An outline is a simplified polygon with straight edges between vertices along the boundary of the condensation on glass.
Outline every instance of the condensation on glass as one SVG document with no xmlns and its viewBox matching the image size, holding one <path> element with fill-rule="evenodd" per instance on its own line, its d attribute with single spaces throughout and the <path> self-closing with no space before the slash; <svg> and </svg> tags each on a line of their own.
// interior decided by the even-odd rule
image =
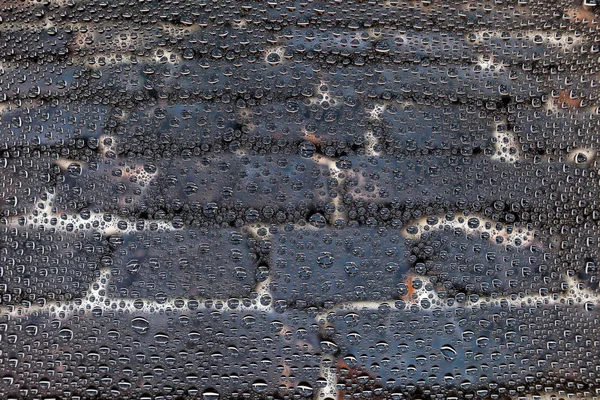
<svg viewBox="0 0 600 400">
<path fill-rule="evenodd" d="M 599 146 L 600 16 L 596 0 L 388 1 L 168 1 L 8 0 L 0 3 L 0 398 L 13 399 L 456 399 L 593 399 L 600 394 L 600 337 L 598 249 L 600 210 Z"/>
</svg>

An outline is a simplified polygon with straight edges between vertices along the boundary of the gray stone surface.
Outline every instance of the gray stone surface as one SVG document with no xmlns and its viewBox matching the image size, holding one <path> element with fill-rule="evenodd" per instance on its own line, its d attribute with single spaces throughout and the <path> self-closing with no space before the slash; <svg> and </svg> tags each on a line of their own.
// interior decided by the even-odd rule
<svg viewBox="0 0 600 400">
<path fill-rule="evenodd" d="M 597 398 L 599 393 L 598 232 L 600 187 L 598 176 L 598 11 L 594 1 L 508 1 L 457 3 L 422 1 L 348 1 L 124 3 L 50 0 L 42 2 L 4 2 L 0 13 L 0 398 L 201 399 L 500 399 Z"/>
</svg>

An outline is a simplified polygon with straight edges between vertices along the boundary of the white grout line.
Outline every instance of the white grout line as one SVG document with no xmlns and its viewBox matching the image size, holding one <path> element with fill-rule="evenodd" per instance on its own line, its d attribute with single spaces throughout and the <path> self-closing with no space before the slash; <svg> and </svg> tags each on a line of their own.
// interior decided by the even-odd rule
<svg viewBox="0 0 600 400">
<path fill-rule="evenodd" d="M 232 27 L 239 30 L 243 29 L 247 27 L 249 22 L 248 19 L 244 18 L 240 18 L 238 15 L 237 18 L 232 20 Z"/>
<path fill-rule="evenodd" d="M 338 194 L 335 198 L 332 199 L 332 202 L 335 206 L 335 210 L 329 222 L 332 224 L 338 220 L 347 221 L 347 212 L 345 208 L 342 203 L 343 199 L 341 195 Z M 338 177 L 342 174 L 342 170 L 339 169 L 336 164 L 336 160 L 330 158 L 325 156 L 320 155 L 316 155 L 312 157 L 313 161 L 320 165 L 326 166 L 330 171 L 332 175 Z"/>
<path fill-rule="evenodd" d="M 332 356 L 328 355 L 324 355 L 320 363 L 320 374 L 325 380 L 327 384 L 323 387 L 318 389 L 315 394 L 314 399 L 317 400 L 335 400 L 338 398 L 337 379 L 337 365 L 336 361 Z"/>
<path fill-rule="evenodd" d="M 387 107 L 387 104 L 383 103 L 379 103 L 381 104 L 375 104 L 372 110 L 366 110 L 368 118 L 372 119 L 373 120 L 380 120 Z"/>
<path fill-rule="evenodd" d="M 9 103 L 3 102 L 1 102 L 0 105 L 0 115 L 3 115 L 4 113 L 13 111 L 16 107 L 12 106 L 14 105 Z M 2 75 L 1 72 L 3 69 L 0 65 L 0 75 Z"/>
<path fill-rule="evenodd" d="M 499 63 L 494 56 L 488 54 L 484 55 L 483 54 L 478 56 L 477 65 L 485 70 L 502 71 L 505 69 L 505 65 L 500 61 Z"/>
<path fill-rule="evenodd" d="M 54 200 L 55 194 L 47 193 L 47 199 L 40 202 L 34 212 L 26 216 L 17 216 L 4 219 L 4 226 L 13 228 L 28 227 L 37 229 L 41 228 L 51 230 L 53 229 L 64 232 L 91 231 L 98 231 L 105 235 L 122 234 L 132 233 L 146 230 L 153 231 L 166 231 L 179 230 L 182 228 L 175 228 L 171 222 L 163 221 L 130 220 L 117 217 L 109 213 L 99 212 L 94 212 L 74 214 L 69 214 L 62 212 L 58 212 L 54 206 Z"/>
<path fill-rule="evenodd" d="M 586 311 L 590 311 L 596 306 L 600 305 L 600 294 L 585 288 L 581 282 L 577 282 L 573 277 L 564 277 L 567 288 L 563 293 L 546 296 L 540 295 L 534 295 L 520 296 L 516 295 L 500 296 L 494 298 L 482 297 L 476 301 L 468 300 L 463 303 L 444 304 L 435 291 L 426 287 L 431 285 L 428 276 L 416 276 L 415 279 L 420 279 L 423 283 L 423 287 L 416 291 L 412 301 L 406 302 L 424 311 L 464 309 L 476 309 L 494 307 L 513 307 L 517 308 L 534 306 L 573 305 L 581 305 Z M 329 326 L 326 321 L 328 314 L 338 312 L 349 312 L 365 310 L 376 311 L 383 307 L 395 310 L 395 300 L 388 301 L 362 301 L 341 303 L 332 308 L 319 313 L 316 317 L 319 323 Z M 421 302 L 426 299 L 431 303 L 425 308 Z M 395 312 L 404 312 L 400 309 Z"/>
<path fill-rule="evenodd" d="M 529 30 L 520 30 L 508 32 L 506 31 L 496 31 L 486 30 L 484 31 L 471 32 L 475 35 L 475 43 L 482 45 L 489 44 L 485 39 L 498 39 L 515 40 L 519 40 L 523 42 L 531 42 L 536 43 L 538 40 L 544 44 L 559 48 L 564 52 L 574 48 L 583 43 L 582 38 L 572 35 L 561 35 L 557 37 L 557 31 Z"/>
<path fill-rule="evenodd" d="M 366 131 L 364 135 L 364 136 L 366 140 L 366 149 L 365 154 L 368 156 L 379 156 L 380 152 L 374 150 L 379 143 L 379 140 L 375 137 L 372 131 Z"/>
<path fill-rule="evenodd" d="M 458 308 L 458 306 L 453 306 L 449 307 L 443 304 L 443 302 L 432 288 L 432 284 L 427 276 L 421 276 L 417 275 L 413 279 L 422 281 L 422 286 L 414 292 L 411 299 L 405 302 L 415 306 L 423 310 L 427 310 L 453 308 Z M 323 323 L 327 326 L 327 315 L 333 312 L 337 312 L 342 311 L 346 312 L 365 310 L 377 311 L 383 308 L 395 309 L 395 305 L 396 300 L 390 300 L 388 301 L 351 301 L 338 304 L 332 308 L 325 310 L 318 314 L 316 318 L 319 323 Z M 427 308 L 423 307 L 422 300 L 428 300 L 432 305 Z"/>
<path fill-rule="evenodd" d="M 98 137 L 98 151 L 103 158 L 106 159 L 108 155 L 112 156 L 116 156 L 117 142 L 115 138 L 109 135 L 103 134 Z M 122 117 L 126 119 L 126 116 Z"/>
<path fill-rule="evenodd" d="M 272 240 L 273 236 L 269 229 L 271 225 L 267 224 L 258 223 L 256 224 L 248 225 L 243 227 L 244 231 L 245 229 L 249 235 L 250 235 L 254 238 L 260 240 Z M 266 234 L 263 235 L 258 233 L 261 230 L 266 231 Z"/>
<path fill-rule="evenodd" d="M 179 63 L 183 60 L 179 55 L 166 49 L 158 48 L 156 53 L 152 56 L 148 56 L 142 57 L 124 52 L 108 53 L 97 53 L 90 57 L 89 56 L 85 57 L 74 56 L 70 59 L 85 67 L 94 70 L 98 70 L 104 68 L 105 65 L 129 65 L 133 63 L 145 62 L 159 64 L 165 64 L 174 65 Z M 100 58 L 104 58 L 104 63 L 101 64 L 97 62 Z"/>
<path fill-rule="evenodd" d="M 187 24 L 179 25 L 171 23 L 167 23 L 163 22 L 163 23 L 159 24 L 160 29 L 174 36 L 188 35 L 189 33 L 199 31 L 200 29 L 200 24 L 190 24 L 192 25 Z"/>
<path fill-rule="evenodd" d="M 275 46 L 265 50 L 265 55 L 263 61 L 270 66 L 274 66 L 279 64 L 284 61 L 284 55 L 286 48 L 283 46 Z"/>
<path fill-rule="evenodd" d="M 495 124 L 492 135 L 494 142 L 495 153 L 490 157 L 494 160 L 512 164 L 521 159 L 520 151 L 518 141 L 514 134 L 508 130 L 507 125 L 504 121 Z"/>
<path fill-rule="evenodd" d="M 502 224 L 477 215 L 467 216 L 455 216 L 451 220 L 442 214 L 438 216 L 429 216 L 407 223 L 406 227 L 402 229 L 402 233 L 406 238 L 418 239 L 423 233 L 428 232 L 442 230 L 448 228 L 455 229 L 460 229 L 466 235 L 480 235 L 484 233 L 489 234 L 489 239 L 492 243 L 497 244 L 497 239 L 501 238 L 503 244 L 519 247 L 526 247 L 538 241 L 535 238 L 536 230 L 520 227 L 514 227 L 510 225 Z M 408 232 L 411 227 L 417 231 L 411 233 Z"/>
<path fill-rule="evenodd" d="M 65 319 L 77 314 L 101 311 L 111 311 L 115 310 L 133 313 L 155 314 L 171 310 L 179 310 L 183 312 L 190 310 L 187 306 L 192 300 L 199 306 L 194 310 L 217 310 L 221 312 L 233 311 L 254 312 L 274 312 L 272 297 L 269 290 L 270 280 L 268 279 L 258 284 L 256 290 L 256 298 L 252 300 L 250 305 L 246 304 L 245 298 L 220 299 L 170 298 L 165 301 L 159 301 L 152 299 L 107 297 L 107 289 L 111 276 L 110 269 L 105 269 L 100 272 L 100 276 L 90 284 L 90 289 L 83 298 L 64 302 L 57 301 L 41 305 L 37 304 L 25 305 L 10 305 L 0 307 L 0 316 L 4 315 L 14 318 L 24 318 L 34 314 L 47 314 L 51 317 Z"/>
<path fill-rule="evenodd" d="M 314 86 L 316 86 L 316 95 L 312 97 L 308 98 L 311 104 L 328 105 L 329 107 L 338 105 L 343 102 L 342 99 L 338 98 L 332 95 L 329 89 L 329 85 L 325 80 L 321 80 L 319 84 Z"/>
<path fill-rule="evenodd" d="M 567 161 L 571 164 L 576 165 L 574 166 L 584 167 L 588 166 L 592 164 L 597 154 L 596 150 L 591 148 L 577 148 L 568 153 L 567 157 Z"/>
</svg>

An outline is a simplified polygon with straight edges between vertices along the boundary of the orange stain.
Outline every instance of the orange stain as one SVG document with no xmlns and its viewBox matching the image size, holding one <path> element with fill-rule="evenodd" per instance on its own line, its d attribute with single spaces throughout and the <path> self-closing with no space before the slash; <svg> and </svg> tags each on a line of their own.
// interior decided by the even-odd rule
<svg viewBox="0 0 600 400">
<path fill-rule="evenodd" d="M 581 23 L 585 24 L 589 26 L 597 25 L 598 23 L 597 16 L 589 9 L 585 7 L 576 7 L 565 10 L 565 17 L 570 21 L 574 23 Z"/>
<path fill-rule="evenodd" d="M 358 384 L 358 378 L 366 375 L 375 381 L 376 376 L 371 372 L 358 365 L 351 368 L 342 358 L 339 358 L 337 365 L 338 378 L 343 377 L 345 381 L 349 381 L 353 384 Z M 337 400 L 343 400 L 346 396 L 346 390 L 340 390 L 337 396 Z M 371 388 L 372 384 L 367 384 L 365 388 Z M 374 398 L 379 398 L 378 396 Z M 342 371 L 344 372 L 342 375 Z"/>
<path fill-rule="evenodd" d="M 317 145 L 321 145 L 322 144 L 322 140 L 313 133 L 309 133 L 307 134 L 306 135 L 306 139 L 313 144 Z"/>
<path fill-rule="evenodd" d="M 407 293 L 403 296 L 402 295 L 402 300 L 406 301 L 414 304 L 415 300 L 413 296 L 416 292 L 413 285 L 414 276 L 412 274 L 408 274 L 405 279 L 404 282 L 406 285 L 408 289 Z"/>
<path fill-rule="evenodd" d="M 289 365 L 285 364 L 283 365 L 284 369 L 281 376 L 280 383 L 280 387 L 285 387 L 284 392 L 287 393 L 293 385 L 291 379 L 292 374 L 291 373 L 291 369 Z"/>
<path fill-rule="evenodd" d="M 554 102 L 558 107 L 565 108 L 581 108 L 582 100 L 578 98 L 572 98 L 569 90 L 564 89 L 559 92 L 559 97 L 554 98 Z"/>
</svg>

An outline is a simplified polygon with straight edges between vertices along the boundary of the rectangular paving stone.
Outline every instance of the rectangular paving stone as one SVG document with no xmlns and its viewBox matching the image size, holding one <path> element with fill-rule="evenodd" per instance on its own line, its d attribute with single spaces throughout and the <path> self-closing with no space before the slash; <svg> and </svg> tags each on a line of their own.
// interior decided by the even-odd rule
<svg viewBox="0 0 600 400">
<path fill-rule="evenodd" d="M 331 169 L 325 165 L 317 163 L 313 159 L 296 156 L 274 155 L 265 156 L 243 155 L 205 156 L 186 162 L 176 161 L 157 166 L 157 176 L 150 184 L 144 199 L 149 206 L 163 204 L 169 207 L 185 205 L 210 214 L 212 208 L 215 213 L 218 207 L 240 204 L 243 209 L 251 208 L 260 211 L 266 206 L 275 211 L 288 205 L 297 206 L 303 203 L 307 209 L 321 202 L 325 204 L 335 197 L 335 181 L 331 180 Z M 264 215 L 256 214 L 247 215 L 249 223 L 264 219 Z"/>
<path fill-rule="evenodd" d="M 458 293 L 465 295 L 475 294 L 483 296 L 499 295 L 504 296 L 521 293 L 556 293 L 561 291 L 561 284 L 565 280 L 560 278 L 560 268 L 556 266 L 557 262 L 555 253 L 549 250 L 545 241 L 534 240 L 521 246 L 508 245 L 506 239 L 502 244 L 475 234 L 466 235 L 464 231 L 458 234 L 450 228 L 444 232 L 434 232 L 420 240 L 416 240 L 411 246 L 411 255 L 415 260 L 415 269 L 435 281 L 437 290 L 443 291 L 448 295 L 454 296 Z"/>
<path fill-rule="evenodd" d="M 318 339 L 318 327 L 313 320 L 301 315 L 285 315 L 186 309 L 170 314 L 126 314 L 111 312 L 94 316 L 90 314 L 63 321 L 51 321 L 41 316 L 21 324 L 13 320 L 0 323 L 0 330 L 3 336 L 18 339 L 6 344 L 1 355 L 0 372 L 3 377 L 0 393 L 5 398 L 37 395 L 47 397 L 55 396 L 84 399 L 104 393 L 111 397 L 173 396 L 236 397 L 259 399 L 268 396 L 299 395 L 309 397 L 315 393 L 320 372 L 320 349 Z M 39 356 L 39 360 L 24 359 L 21 355 L 24 348 Z M 47 352 L 41 348 L 41 343 L 48 346 Z"/>
<path fill-rule="evenodd" d="M 474 153 L 469 148 L 462 154 L 433 154 L 419 157 L 416 149 L 410 154 L 399 156 L 342 157 L 335 163 L 342 173 L 340 191 L 344 202 L 350 208 L 366 203 L 389 204 L 396 202 L 407 205 L 409 209 L 416 206 L 439 205 L 455 207 L 474 202 L 481 204 L 492 204 L 500 198 L 510 199 L 511 203 L 531 204 L 540 194 L 549 190 L 553 182 L 559 181 L 558 168 L 548 168 L 548 161 L 544 164 L 529 164 L 521 168 L 515 168 L 511 163 L 495 160 L 481 153 Z M 524 187 L 526 181 L 528 186 Z"/>
<path fill-rule="evenodd" d="M 37 147 L 41 145 L 58 146 L 77 139 L 85 140 L 91 138 L 98 139 L 105 133 L 105 126 L 109 117 L 110 108 L 99 106 L 76 104 L 69 106 L 42 106 L 33 102 L 31 108 L 25 105 L 2 111 L 0 115 L 0 138 L 4 147 L 25 146 Z"/>
<path fill-rule="evenodd" d="M 396 310 L 391 303 L 387 307 L 366 311 L 347 309 L 328 313 L 326 340 L 330 340 L 330 348 L 335 349 L 339 367 L 338 381 L 342 386 L 341 393 L 358 393 L 362 390 L 379 388 L 407 396 L 439 392 L 444 386 L 450 395 L 458 397 L 500 395 L 516 396 L 517 390 L 536 384 L 550 386 L 561 381 L 577 381 L 596 386 L 599 379 L 593 363 L 589 359 L 600 343 L 594 338 L 598 328 L 598 319 L 590 314 L 580 305 L 561 305 L 525 304 L 517 307 L 500 305 L 469 309 L 464 308 L 440 310 Z"/>
<path fill-rule="evenodd" d="M 223 299 L 246 296 L 255 289 L 259 281 L 258 270 L 258 257 L 248 237 L 235 229 L 209 229 L 187 228 L 179 231 L 167 232 L 157 232 L 143 231 L 125 235 L 121 238 L 112 239 L 114 251 L 111 262 L 110 292 L 114 296 L 141 298 L 172 298 L 176 297 L 189 298 L 219 298 Z"/>
<path fill-rule="evenodd" d="M 391 102 L 380 106 L 381 112 L 374 107 L 372 125 L 375 130 L 380 129 L 382 137 L 381 142 L 393 142 L 393 146 L 411 151 L 420 150 L 446 150 L 467 148 L 482 150 L 490 145 L 492 139 L 493 119 L 491 115 L 474 115 L 474 109 L 467 106 L 432 106 L 422 105 L 415 103 Z M 458 112 L 458 118 L 449 118 L 449 116 L 456 116 Z"/>
<path fill-rule="evenodd" d="M 195 102 L 172 104 L 158 104 L 128 111 L 114 129 L 115 148 L 129 151 L 133 150 L 142 154 L 161 150 L 155 146 L 183 146 L 189 150 L 198 147 L 208 146 L 212 148 L 216 143 L 224 144 L 234 139 L 234 130 L 239 128 L 236 116 L 237 111 L 233 104 L 229 105 L 216 104 L 209 102 Z"/>
<path fill-rule="evenodd" d="M 421 237 L 408 236 L 401 229 L 356 227 L 341 229 L 325 228 L 321 229 L 307 228 L 289 231 L 279 230 L 265 241 L 269 243 L 270 252 L 268 264 L 273 281 L 271 285 L 275 298 L 287 304 L 299 307 L 315 306 L 327 308 L 342 302 L 390 299 L 411 299 L 417 287 L 413 280 L 426 279 L 437 293 L 445 299 L 463 298 L 474 295 L 483 296 L 506 296 L 524 293 L 543 294 L 560 293 L 564 282 L 555 263 L 555 255 L 547 249 L 543 241 L 534 241 L 518 246 L 495 242 L 495 237 L 486 238 L 483 231 L 478 234 L 453 229 L 435 230 Z"/>
<path fill-rule="evenodd" d="M 0 235 L 0 293 L 2 305 L 37 304 L 45 302 L 69 300 L 80 297 L 88 290 L 106 259 L 111 254 L 108 244 L 100 235 L 96 235 L 92 232 L 78 233 L 59 232 L 50 230 L 2 227 Z"/>
<path fill-rule="evenodd" d="M 542 84 L 536 82 L 535 75 L 527 72 L 519 71 L 519 79 L 511 79 L 511 73 L 516 73 L 509 68 L 499 71 L 485 70 L 473 64 L 467 65 L 450 63 L 445 65 L 439 64 L 420 64 L 414 65 L 404 64 L 399 60 L 399 66 L 383 65 L 376 69 L 367 67 L 367 76 L 359 71 L 366 70 L 361 66 L 348 65 L 343 74 L 339 73 L 330 78 L 333 85 L 338 82 L 348 82 L 343 86 L 348 93 L 366 93 L 368 88 L 369 94 L 375 98 L 386 98 L 393 93 L 408 100 L 425 100 L 432 101 L 432 96 L 456 102 L 459 97 L 475 101 L 501 101 L 503 97 L 510 96 L 520 103 L 531 101 L 531 97 L 540 97 L 545 91 Z M 351 78 L 355 84 L 348 84 Z"/>
<path fill-rule="evenodd" d="M 223 104 L 239 107 L 238 100 L 234 102 L 230 94 L 224 95 L 224 91 L 229 91 L 232 87 L 239 88 L 242 98 L 248 96 L 264 102 L 284 101 L 291 96 L 297 97 L 315 85 L 316 73 L 310 65 L 296 67 L 290 63 L 272 66 L 264 61 L 266 53 L 256 51 L 249 57 L 263 65 L 260 69 L 253 69 L 238 73 L 239 64 L 226 60 L 214 62 L 215 59 L 203 56 L 190 60 L 182 59 L 183 54 L 178 51 L 162 51 L 166 55 L 157 56 L 162 52 L 158 51 L 138 56 L 120 53 L 108 54 L 113 57 L 99 65 L 96 57 L 91 57 L 89 62 L 84 59 L 78 60 L 78 73 L 74 75 L 77 81 L 69 89 L 69 93 L 102 96 L 122 97 L 130 100 L 129 106 L 136 104 L 152 105 L 157 103 L 201 102 L 205 101 L 213 103 L 215 99 L 223 99 Z M 272 89 L 288 89 L 290 94 L 280 95 L 272 95 Z M 108 101 L 115 105 L 122 106 L 128 103 Z M 86 83 L 85 88 L 78 84 L 79 80 Z"/>
<path fill-rule="evenodd" d="M 19 70 L 18 66 L 14 66 L 5 71 L 2 86 L 4 101 L 25 98 L 29 96 L 40 98 L 50 98 L 58 96 L 63 96 L 71 90 L 78 86 L 78 78 L 82 70 L 81 68 L 73 66 L 64 66 L 42 65 L 33 63 L 28 67 L 29 74 L 35 74 L 36 79 L 23 78 L 22 71 Z"/>
<path fill-rule="evenodd" d="M 61 27 L 51 27 L 43 24 L 27 23 L 23 21 L 15 21 L 13 16 L 8 15 L 3 21 L 3 34 L 6 38 L 0 46 L 0 54 L 5 62 L 16 63 L 20 63 L 35 62 L 44 58 L 61 57 L 69 53 L 69 45 L 74 36 Z M 20 42 L 20 46 L 13 46 L 15 42 Z"/>
<path fill-rule="evenodd" d="M 328 148 L 337 153 L 359 149 L 365 147 L 366 140 L 365 135 L 369 127 L 367 115 L 363 104 L 352 99 L 330 98 L 328 93 L 312 87 L 308 96 L 301 96 L 258 107 L 251 107 L 243 112 L 244 117 L 239 121 L 246 127 L 249 142 L 255 147 L 264 144 L 293 149 L 309 142 L 323 151 Z M 348 122 L 353 122 L 349 127 Z"/>
<path fill-rule="evenodd" d="M 294 34 L 284 38 L 281 43 L 301 54 L 308 51 L 317 51 L 332 55 L 356 56 L 372 50 L 383 56 L 390 54 L 408 59 L 420 57 L 458 61 L 467 60 L 475 56 L 472 46 L 464 37 L 447 33 L 441 34 L 432 32 L 404 31 L 395 30 L 389 26 L 377 31 L 363 29 L 355 31 L 334 28 L 323 32 L 310 29 L 296 29 Z"/>
<path fill-rule="evenodd" d="M 308 306 L 327 307 L 340 302 L 367 300 L 378 300 L 387 298 L 398 299 L 405 294 L 407 275 L 411 266 L 408 256 L 411 250 L 405 246 L 405 240 L 398 231 L 383 228 L 375 229 L 361 227 L 354 229 L 335 230 L 330 228 L 316 229 L 296 229 L 289 232 L 282 230 L 273 235 L 269 263 L 273 295 L 276 300 L 281 300 L 293 307 L 304 307 Z"/>
<path fill-rule="evenodd" d="M 344 177 L 341 189 L 344 202 L 350 204 L 357 200 L 373 202 L 411 201 L 414 205 L 422 202 L 445 201 L 452 203 L 464 198 L 472 198 L 478 194 L 469 191 L 460 173 L 472 168 L 473 161 L 482 159 L 459 155 L 455 156 L 429 156 L 425 158 L 407 157 L 344 157 L 336 164 L 342 171 Z"/>
<path fill-rule="evenodd" d="M 556 98 L 549 99 L 548 103 L 553 106 L 553 110 L 522 110 L 510 116 L 508 121 L 513 127 L 513 131 L 523 138 L 524 144 L 527 144 L 530 152 L 539 154 L 541 143 L 538 135 L 543 135 L 546 140 L 550 140 L 558 146 L 568 140 L 571 144 L 571 149 L 563 149 L 560 155 L 566 156 L 575 148 L 590 150 L 588 143 L 594 138 L 598 123 L 591 113 L 583 108 L 568 108 L 562 109 L 560 105 L 565 99 L 564 93 Z M 588 165 L 588 161 L 579 165 Z"/>
</svg>

